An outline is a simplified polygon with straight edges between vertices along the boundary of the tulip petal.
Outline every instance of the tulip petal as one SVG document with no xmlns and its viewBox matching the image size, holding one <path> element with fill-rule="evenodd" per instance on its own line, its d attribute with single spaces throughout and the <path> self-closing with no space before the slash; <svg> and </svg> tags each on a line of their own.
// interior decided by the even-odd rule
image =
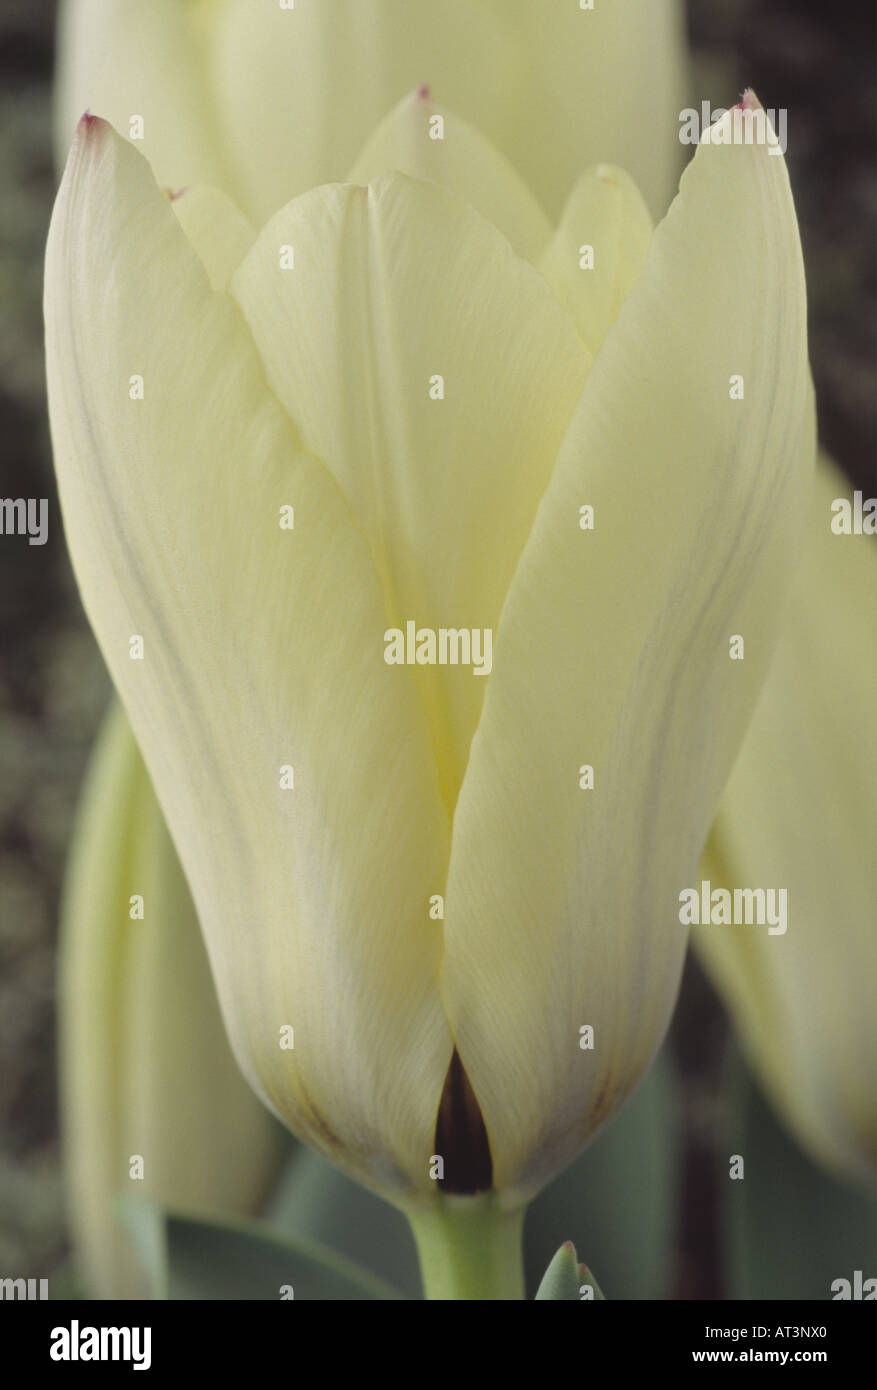
<svg viewBox="0 0 877 1390">
<path fill-rule="evenodd" d="M 301 452 L 287 419 L 269 392 L 249 334 L 230 298 L 214 292 L 143 158 L 103 122 L 90 117 L 81 124 L 57 202 L 47 249 L 47 352 L 53 438 L 67 535 L 84 602 L 141 747 L 194 895 L 233 1048 L 252 1086 L 297 1133 L 365 1183 L 396 1194 L 435 1192 L 427 1173 L 437 1106 L 452 1047 L 437 988 L 441 927 L 428 919 L 428 898 L 445 872 L 448 829 L 415 690 L 406 672 L 389 679 L 379 638 L 386 621 L 372 559 L 338 487 L 320 461 Z M 143 398 L 129 398 L 129 373 L 143 378 Z M 281 508 L 294 506 L 294 529 L 280 529 Z"/>
<path fill-rule="evenodd" d="M 594 356 L 643 268 L 653 230 L 648 210 L 633 180 L 623 170 L 601 164 L 583 174 L 572 193 L 558 229 L 537 264 L 541 273 L 572 317 L 590 353 Z"/>
<path fill-rule="evenodd" d="M 232 274 L 256 240 L 257 231 L 226 194 L 205 184 L 181 191 L 172 201 L 173 209 L 189 241 L 202 261 L 213 289 L 225 289 Z"/>
<path fill-rule="evenodd" d="M 421 88 L 406 96 L 374 132 L 349 174 L 349 181 L 365 185 L 383 173 L 395 171 L 440 184 L 454 190 L 507 236 L 516 252 L 534 264 L 551 237 L 551 225 L 520 176 L 477 130 L 431 100 L 428 88 Z M 441 128 L 432 124 L 438 118 L 442 123 Z"/>
<path fill-rule="evenodd" d="M 496 1181 L 512 1198 L 532 1192 L 577 1151 L 622 1102 L 655 1053 L 672 1011 L 687 935 L 679 920 L 679 892 L 693 882 L 700 850 L 770 656 L 778 583 L 775 575 L 806 490 L 813 451 L 813 413 L 806 353 L 805 290 L 798 234 L 784 162 L 763 145 L 702 145 L 650 247 L 645 268 L 596 358 L 502 613 L 491 679 L 455 814 L 446 902 L 444 995 L 457 1047 L 487 1124 Z M 728 660 L 747 587 L 760 596 L 749 615 L 744 661 Z M 729 399 L 729 375 L 745 377 L 745 401 Z M 579 506 L 595 506 L 595 529 L 579 530 Z"/>
<path fill-rule="evenodd" d="M 872 1181 L 877 1155 L 877 1113 L 873 1069 L 877 1038 L 877 939 L 872 916 L 877 890 L 874 856 L 866 850 L 877 828 L 877 763 L 872 731 L 877 700 L 877 541 L 868 535 L 832 533 L 832 500 L 849 496 L 850 484 L 828 460 L 820 462 L 810 518 L 776 657 L 720 806 L 702 869 L 715 885 L 787 889 L 787 931 L 772 933 L 757 925 L 697 927 L 691 936 L 740 1030 L 747 1052 L 779 1112 L 814 1156 L 838 1172 Z"/>
<path fill-rule="evenodd" d="M 505 239 L 476 212 L 447 189 L 392 173 L 364 189 L 350 185 L 323 187 L 295 200 L 270 221 L 231 282 L 265 364 L 269 384 L 296 423 L 306 447 L 324 460 L 348 498 L 380 569 L 390 626 L 403 631 L 410 620 L 423 629 L 493 629 L 585 377 L 588 359 L 571 322 L 534 269 L 514 255 Z M 468 665 L 417 665 L 412 668 L 427 715 L 446 805 L 452 811 L 486 684 Z M 295 269 L 281 269 L 277 249 L 294 246 Z"/>
</svg>

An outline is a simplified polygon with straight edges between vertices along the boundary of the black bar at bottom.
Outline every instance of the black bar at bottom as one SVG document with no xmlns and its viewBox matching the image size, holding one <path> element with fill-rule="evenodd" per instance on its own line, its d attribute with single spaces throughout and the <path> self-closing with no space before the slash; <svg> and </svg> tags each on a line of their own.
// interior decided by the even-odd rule
<svg viewBox="0 0 877 1390">
<path fill-rule="evenodd" d="M 872 1308 L 849 1302 L 674 1303 L 590 1302 L 568 1311 L 535 1310 L 526 1317 L 509 1305 L 492 1312 L 487 1304 L 420 1306 L 420 1313 L 402 1313 L 400 1303 L 334 1304 L 291 1300 L 274 1303 L 5 1302 L 0 1310 L 4 1359 L 22 1379 L 32 1372 L 62 1377 L 111 1373 L 163 1376 L 185 1372 L 273 1381 L 282 1373 L 284 1384 L 311 1383 L 323 1373 L 335 1380 L 346 1363 L 359 1375 L 366 1370 L 399 1371 L 437 1387 L 437 1374 L 449 1386 L 465 1368 L 467 1381 L 479 1362 L 488 1375 L 523 1346 L 535 1351 L 539 1375 L 606 1365 L 616 1372 L 657 1372 L 729 1366 L 819 1366 L 835 1372 L 870 1365 L 877 1323 Z"/>
</svg>

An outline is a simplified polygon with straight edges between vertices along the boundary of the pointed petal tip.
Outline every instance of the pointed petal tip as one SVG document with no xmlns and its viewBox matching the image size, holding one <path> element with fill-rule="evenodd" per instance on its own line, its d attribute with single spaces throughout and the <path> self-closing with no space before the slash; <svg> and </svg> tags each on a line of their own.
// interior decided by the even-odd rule
<svg viewBox="0 0 877 1390">
<path fill-rule="evenodd" d="M 416 95 L 420 100 L 425 101 L 429 100 L 431 96 L 431 88 L 429 83 L 421 83 L 416 90 Z"/>
<path fill-rule="evenodd" d="M 99 152 L 114 132 L 112 127 L 108 121 L 86 109 L 79 118 L 71 137 L 64 169 L 64 176 L 61 182 L 62 187 L 81 170 L 97 160 Z"/>
<path fill-rule="evenodd" d="M 110 123 L 105 118 L 95 115 L 87 108 L 78 120 L 69 148 L 68 162 L 78 163 L 89 151 L 94 155 L 110 136 L 115 133 Z"/>
<path fill-rule="evenodd" d="M 100 136 L 108 127 L 108 122 L 87 109 L 82 115 L 77 125 L 76 134 L 82 138 L 88 139 Z"/>
<path fill-rule="evenodd" d="M 734 104 L 730 109 L 731 112 L 735 111 L 754 112 L 764 109 L 757 95 L 753 89 L 749 87 L 743 90 L 740 101 Z"/>
</svg>

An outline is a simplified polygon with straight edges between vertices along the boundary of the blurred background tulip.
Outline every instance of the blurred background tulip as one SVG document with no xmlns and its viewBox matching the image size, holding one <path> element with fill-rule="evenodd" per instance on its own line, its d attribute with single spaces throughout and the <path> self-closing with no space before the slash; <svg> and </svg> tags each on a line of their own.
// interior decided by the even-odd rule
<svg viewBox="0 0 877 1390">
<path fill-rule="evenodd" d="M 718 888 L 739 885 L 784 886 L 788 893 L 788 930 L 771 935 L 761 927 L 696 926 L 692 938 L 741 1035 L 747 1056 L 782 1118 L 817 1160 L 872 1191 L 877 1171 L 877 865 L 872 847 L 877 830 L 877 751 L 869 731 L 877 709 L 877 536 L 836 534 L 831 530 L 833 500 L 850 495 L 849 481 L 827 460 L 820 462 L 808 526 L 802 536 L 795 584 L 772 669 L 726 791 L 702 866 L 702 874 Z"/>
<path fill-rule="evenodd" d="M 59 992 L 61 1012 L 60 1057 L 69 1208 L 83 1288 L 95 1298 L 145 1297 L 149 1286 L 121 1219 L 119 1198 L 145 1199 L 194 1212 L 257 1212 L 291 1147 L 286 1136 L 243 1079 L 228 1044 L 190 895 L 126 720 L 116 709 L 102 726 L 85 786 L 70 854 L 61 929 Z"/>
<path fill-rule="evenodd" d="M 59 162 L 65 159 L 78 118 L 89 108 L 126 135 L 132 115 L 143 118 L 142 147 L 162 185 L 212 183 L 227 192 L 259 224 L 299 192 L 347 177 L 365 136 L 408 91 L 422 84 L 508 157 L 554 222 L 580 171 L 599 160 L 621 164 L 636 178 L 655 216 L 662 214 L 674 192 L 684 152 L 675 137 L 684 84 L 683 12 L 678 0 L 623 0 L 584 13 L 574 4 L 547 10 L 543 0 L 442 0 L 441 4 L 403 0 L 300 0 L 294 11 L 265 0 L 157 0 L 145 6 L 126 0 L 70 0 L 62 4 L 55 130 Z"/>
</svg>

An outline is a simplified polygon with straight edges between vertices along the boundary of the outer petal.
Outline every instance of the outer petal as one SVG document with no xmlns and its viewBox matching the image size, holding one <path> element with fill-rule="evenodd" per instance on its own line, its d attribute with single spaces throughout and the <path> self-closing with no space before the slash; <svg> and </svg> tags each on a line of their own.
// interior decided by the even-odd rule
<svg viewBox="0 0 877 1390">
<path fill-rule="evenodd" d="M 765 926 L 696 927 L 692 938 L 733 1015 L 756 1071 L 787 1123 L 817 1158 L 845 1174 L 873 1181 L 877 1152 L 877 1096 L 873 1071 L 877 1046 L 877 934 L 874 917 L 877 882 L 872 846 L 877 828 L 877 760 L 872 739 L 877 697 L 877 543 L 872 537 L 835 535 L 830 528 L 832 500 L 849 495 L 849 482 L 825 460 L 818 471 L 810 524 L 802 539 L 796 581 L 775 660 L 721 804 L 701 870 L 715 885 L 787 889 L 788 930 L 768 936 Z"/>
<path fill-rule="evenodd" d="M 456 1043 L 486 1120 L 497 1183 L 513 1195 L 533 1191 L 575 1153 L 623 1100 L 656 1051 L 672 1010 L 687 934 L 679 922 L 679 891 L 693 882 L 699 853 L 767 664 L 775 603 L 776 538 L 792 526 L 812 460 L 813 422 L 806 352 L 804 279 L 786 168 L 762 146 L 701 147 L 665 222 L 655 232 L 643 274 L 597 356 L 501 617 L 494 669 L 456 811 L 446 903 L 444 989 Z M 729 661 L 729 644 L 749 585 L 759 596 L 746 636 L 745 662 Z M 729 400 L 729 374 L 745 375 L 745 401 Z M 579 531 L 579 504 L 595 506 L 595 531 Z M 596 771 L 593 790 L 580 790 L 579 768 L 588 763 Z M 596 1030 L 593 1051 L 579 1046 L 584 1024 Z"/>
<path fill-rule="evenodd" d="M 493 629 L 583 382 L 588 360 L 572 324 L 535 271 L 514 255 L 504 238 L 458 197 L 437 186 L 390 174 L 366 189 L 347 185 L 321 188 L 293 202 L 268 223 L 229 286 L 247 317 L 273 389 L 299 428 L 306 446 L 324 459 L 349 499 L 381 571 L 390 626 L 403 629 L 410 619 L 420 628 Z M 486 684 L 469 666 L 421 665 L 413 667 L 429 722 L 446 805 L 452 811 Z M 295 269 L 281 269 L 278 249 L 294 246 Z M 444 399 L 431 397 L 431 382 L 443 378 Z"/>
<path fill-rule="evenodd" d="M 133 111 L 146 116 L 148 148 L 160 182 L 217 181 L 217 161 L 224 160 L 223 187 L 259 222 L 312 185 L 346 177 L 367 132 L 410 90 L 423 83 L 506 154 L 552 217 L 557 217 L 581 169 L 601 159 L 630 168 L 655 214 L 663 212 L 674 189 L 683 150 L 678 141 L 684 38 L 680 0 L 599 0 L 593 11 L 583 11 L 571 0 L 297 0 L 294 9 L 282 9 L 276 0 L 149 0 L 66 0 L 60 50 L 59 147 L 65 154 L 75 120 L 86 106 L 106 113 L 123 131 Z"/>
<path fill-rule="evenodd" d="M 644 201 L 632 179 L 623 170 L 600 164 L 583 175 L 572 192 L 559 227 L 538 261 L 539 269 L 573 319 L 591 354 L 595 354 L 642 270 L 654 228 Z"/>
<path fill-rule="evenodd" d="M 244 1081 L 229 1049 L 191 897 L 124 714 L 115 706 L 100 735 L 80 810 L 67 876 L 62 932 L 60 989 L 62 1094 L 71 1220 L 87 1285 L 93 1296 L 111 1299 L 146 1295 L 138 1265 L 117 1224 L 113 1205 L 118 1194 L 136 1192 L 168 1205 L 196 1211 L 255 1212 L 282 1160 L 281 1130 Z M 144 918 L 131 920 L 128 903 L 133 893 L 144 898 Z M 144 1158 L 143 1181 L 130 1181 L 131 1156 Z"/>
<path fill-rule="evenodd" d="M 551 237 L 551 228 L 546 216 L 519 175 L 497 150 L 476 130 L 432 100 L 428 88 L 421 88 L 407 95 L 374 132 L 350 173 L 350 181 L 365 184 L 388 171 L 398 171 L 416 178 L 432 181 L 454 190 L 507 236 L 517 253 L 535 263 Z M 443 122 L 440 128 L 432 124 L 437 116 Z"/>
<path fill-rule="evenodd" d="M 447 830 L 423 723 L 407 673 L 389 683 L 377 633 L 385 621 L 371 559 L 339 490 L 319 461 L 298 452 L 287 421 L 266 388 L 249 334 L 227 296 L 214 293 L 143 159 L 104 123 L 90 118 L 80 128 L 53 218 L 47 256 L 47 351 L 53 437 L 68 539 L 85 604 L 132 721 L 193 891 L 232 1044 L 250 1082 L 295 1131 L 365 1182 L 388 1191 L 433 1190 L 427 1174 L 437 1102 L 452 1048 L 436 985 L 441 942 L 426 905 L 446 862 Z M 131 373 L 144 376 L 144 399 L 127 396 Z M 295 506 L 295 530 L 280 529 L 280 507 Z M 128 656 L 132 633 L 144 637 L 144 659 Z M 293 767 L 294 788 L 281 790 L 281 767 Z M 294 1051 L 280 1047 L 283 1027 L 293 1027 Z"/>
</svg>

